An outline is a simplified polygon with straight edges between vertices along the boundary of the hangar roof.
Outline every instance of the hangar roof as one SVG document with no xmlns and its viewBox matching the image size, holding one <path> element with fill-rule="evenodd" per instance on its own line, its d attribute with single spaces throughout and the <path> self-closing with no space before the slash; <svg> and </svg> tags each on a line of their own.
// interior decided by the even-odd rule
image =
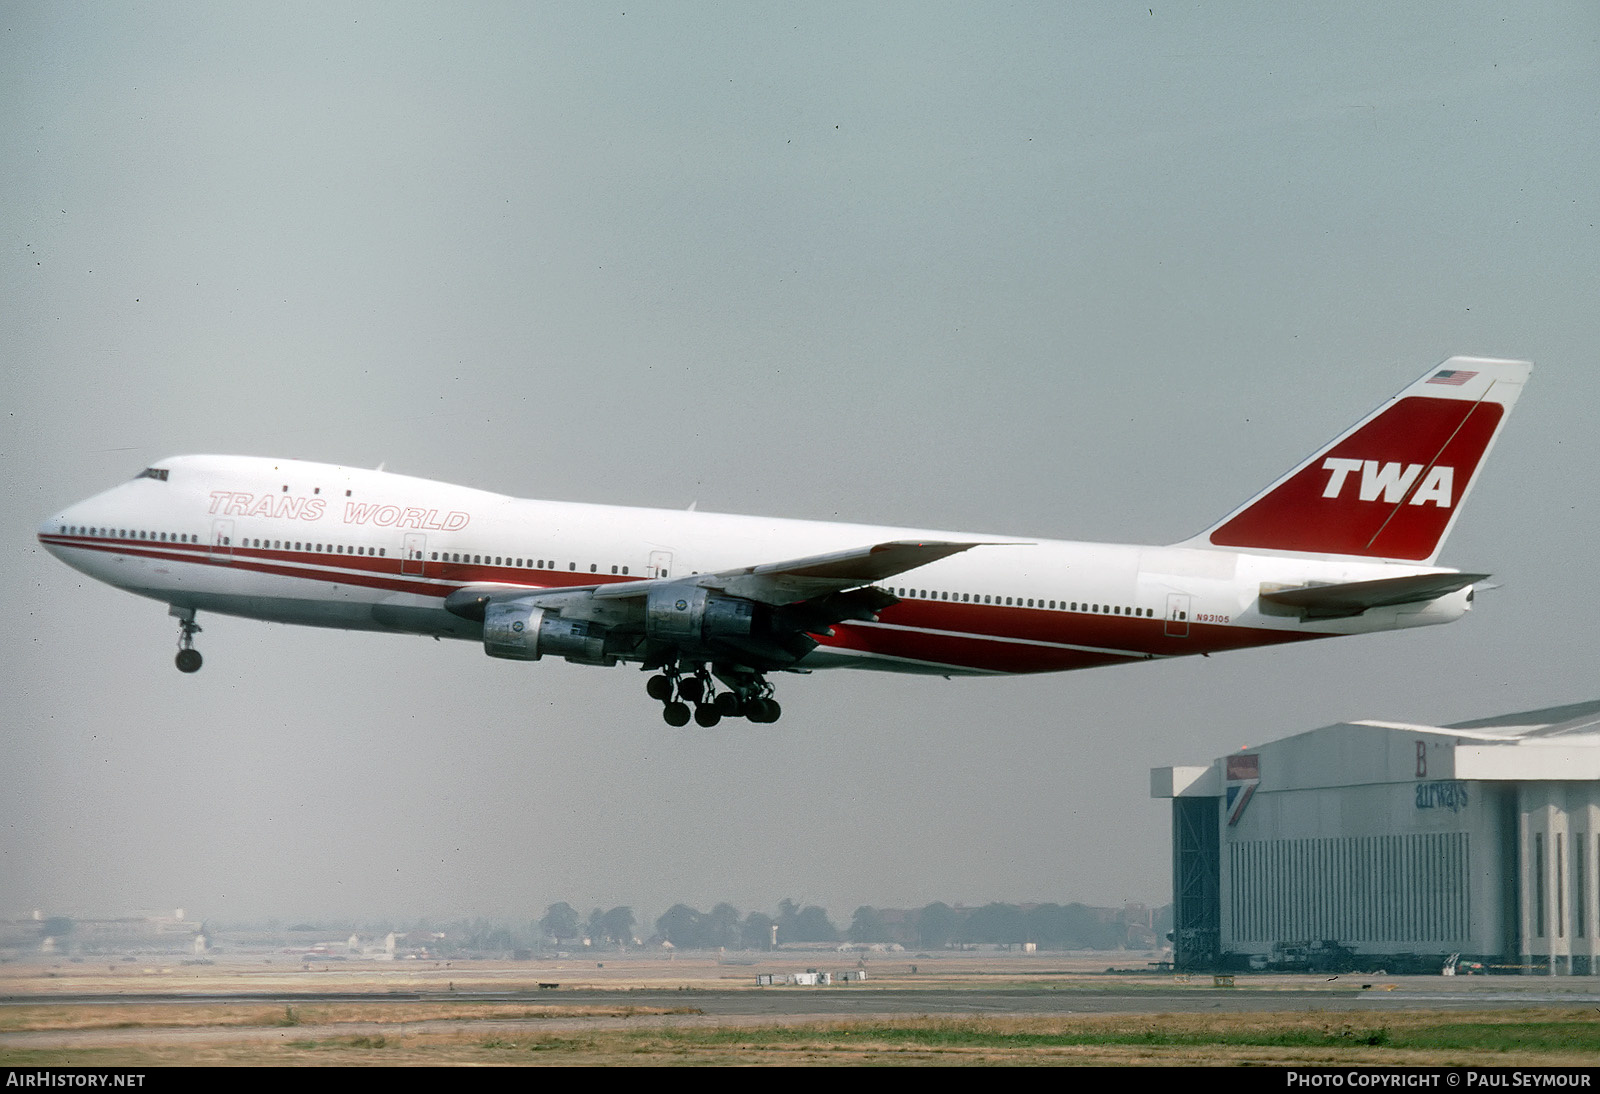
<svg viewBox="0 0 1600 1094">
<path fill-rule="evenodd" d="M 1235 753 L 1234 757 L 1266 757 L 1255 770 L 1271 770 L 1276 789 L 1414 781 L 1419 778 L 1494 781 L 1600 781 L 1600 699 L 1586 702 L 1505 714 L 1441 726 L 1373 720 L 1337 723 Z M 1158 798 L 1220 795 L 1226 778 L 1229 756 L 1204 767 L 1171 767 L 1151 769 L 1151 795 Z"/>
<path fill-rule="evenodd" d="M 1506 736 L 1538 736 L 1545 737 L 1575 734 L 1600 734 L 1600 699 L 1584 702 L 1457 723 L 1443 728 L 1463 730 L 1502 730 Z"/>
</svg>

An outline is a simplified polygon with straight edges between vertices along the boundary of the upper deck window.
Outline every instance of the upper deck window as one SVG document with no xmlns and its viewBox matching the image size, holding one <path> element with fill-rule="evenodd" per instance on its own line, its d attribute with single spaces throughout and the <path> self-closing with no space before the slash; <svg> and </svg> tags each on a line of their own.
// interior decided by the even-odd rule
<svg viewBox="0 0 1600 1094">
<path fill-rule="evenodd" d="M 138 474 L 135 478 L 149 478 L 164 481 L 168 481 L 168 469 L 151 467 L 145 469 Z"/>
</svg>

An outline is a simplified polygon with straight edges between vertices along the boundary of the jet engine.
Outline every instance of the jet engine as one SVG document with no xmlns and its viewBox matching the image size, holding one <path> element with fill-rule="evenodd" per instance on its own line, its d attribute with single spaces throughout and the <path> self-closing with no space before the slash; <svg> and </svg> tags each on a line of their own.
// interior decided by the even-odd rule
<svg viewBox="0 0 1600 1094">
<path fill-rule="evenodd" d="M 647 637 L 677 645 L 698 643 L 704 640 L 749 638 L 754 630 L 757 605 L 749 600 L 713 594 L 705 588 L 668 585 L 651 589 L 646 600 L 645 631 Z"/>
<path fill-rule="evenodd" d="M 608 628 L 588 621 L 567 619 L 538 607 L 527 600 L 490 601 L 484 608 L 483 639 L 485 651 L 489 656 L 520 660 L 537 660 L 546 655 L 561 656 L 575 663 L 598 665 L 614 665 L 618 659 L 605 651 Z"/>
</svg>

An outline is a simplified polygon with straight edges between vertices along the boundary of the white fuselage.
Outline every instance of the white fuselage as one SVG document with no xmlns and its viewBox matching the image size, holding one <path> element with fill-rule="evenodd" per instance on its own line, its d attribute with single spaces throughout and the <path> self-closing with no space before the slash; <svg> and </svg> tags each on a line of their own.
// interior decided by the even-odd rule
<svg viewBox="0 0 1600 1094">
<path fill-rule="evenodd" d="M 444 610 L 444 597 L 463 586 L 487 584 L 549 589 L 723 571 L 768 561 L 823 554 L 888 540 L 966 541 L 983 545 L 878 583 L 901 599 L 870 621 L 840 623 L 802 663 L 803 667 L 846 666 L 938 674 L 1052 671 L 1452 621 L 1469 608 L 1467 588 L 1424 603 L 1372 609 L 1352 618 L 1311 620 L 1265 609 L 1258 596 L 1267 589 L 1452 571 L 1354 559 L 1188 547 L 1096 544 L 822 522 L 528 500 L 378 471 L 253 457 L 187 456 L 162 462 L 163 478 L 141 477 L 65 509 L 40 526 L 39 539 L 57 557 L 98 580 L 184 609 L 309 625 L 478 638 L 482 626 Z"/>
</svg>

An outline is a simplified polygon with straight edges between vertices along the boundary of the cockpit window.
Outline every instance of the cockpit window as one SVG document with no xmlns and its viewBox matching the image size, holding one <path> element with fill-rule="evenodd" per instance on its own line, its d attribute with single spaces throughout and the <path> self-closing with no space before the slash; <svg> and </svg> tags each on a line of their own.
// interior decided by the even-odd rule
<svg viewBox="0 0 1600 1094">
<path fill-rule="evenodd" d="M 149 478 L 167 482 L 168 476 L 168 469 L 151 467 L 145 469 L 138 474 L 135 478 Z"/>
</svg>

